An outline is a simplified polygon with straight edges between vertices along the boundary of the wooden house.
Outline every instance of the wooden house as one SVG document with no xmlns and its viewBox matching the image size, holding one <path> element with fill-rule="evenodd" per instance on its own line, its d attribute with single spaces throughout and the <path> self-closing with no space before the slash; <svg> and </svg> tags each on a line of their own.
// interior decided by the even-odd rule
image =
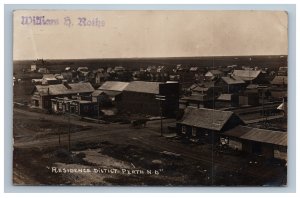
<svg viewBox="0 0 300 198">
<path fill-rule="evenodd" d="M 239 125 L 245 123 L 236 115 L 230 111 L 223 111 L 211 109 L 203 108 L 187 107 L 184 112 L 183 116 L 180 121 L 177 122 L 177 131 L 178 135 L 183 137 L 197 139 L 202 142 L 211 143 L 215 143 L 219 141 L 220 134 L 226 131 Z"/>
</svg>

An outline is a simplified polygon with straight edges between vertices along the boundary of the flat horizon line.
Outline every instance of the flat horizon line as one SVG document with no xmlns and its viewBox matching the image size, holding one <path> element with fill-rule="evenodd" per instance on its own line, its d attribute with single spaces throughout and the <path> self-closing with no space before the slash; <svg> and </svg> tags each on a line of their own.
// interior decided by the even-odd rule
<svg viewBox="0 0 300 198">
<path fill-rule="evenodd" d="M 55 58 L 51 59 L 47 58 L 25 59 L 17 59 L 12 61 L 34 61 L 39 59 L 40 60 L 46 60 L 50 61 L 59 60 L 114 60 L 129 59 L 127 60 L 134 59 L 179 59 L 198 58 L 218 58 L 227 57 L 225 58 L 234 57 L 271 57 L 282 56 L 287 57 L 288 55 L 283 54 L 279 54 L 277 55 L 233 55 L 223 56 L 219 55 L 213 56 L 186 56 L 180 57 L 182 56 L 166 57 L 133 57 L 115 58 L 65 58 L 67 59 L 61 58 L 63 59 Z"/>
</svg>

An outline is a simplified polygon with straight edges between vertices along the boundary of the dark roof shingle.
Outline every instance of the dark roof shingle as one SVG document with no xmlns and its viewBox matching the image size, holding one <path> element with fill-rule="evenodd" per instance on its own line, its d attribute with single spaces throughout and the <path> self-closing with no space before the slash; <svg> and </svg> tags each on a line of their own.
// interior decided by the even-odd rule
<svg viewBox="0 0 300 198">
<path fill-rule="evenodd" d="M 245 81 L 250 81 L 256 79 L 261 73 L 261 71 L 259 70 L 234 70 L 232 76 L 233 78 Z"/>
<path fill-rule="evenodd" d="M 287 85 L 288 81 L 288 80 L 287 76 L 275 76 L 275 77 L 271 82 L 271 84 L 276 85 Z"/>
<path fill-rule="evenodd" d="M 207 129 L 219 131 L 222 130 L 223 126 L 226 124 L 233 114 L 233 112 L 227 111 L 223 111 L 203 108 L 187 107 L 185 110 L 183 117 L 179 123 L 191 126 Z"/>
<path fill-rule="evenodd" d="M 234 128 L 225 132 L 224 135 L 226 135 L 236 137 L 242 139 L 271 144 L 276 145 L 287 146 L 287 133 L 285 132 L 274 131 L 270 130 L 255 128 L 253 128 L 245 126 L 238 126 Z"/>
<path fill-rule="evenodd" d="M 221 79 L 227 84 L 231 85 L 234 84 L 245 84 L 245 81 L 244 81 L 240 79 L 236 79 L 229 77 L 222 77 Z"/>
<path fill-rule="evenodd" d="M 99 90 L 108 91 L 118 91 L 120 92 L 124 90 L 129 84 L 128 82 L 112 81 L 107 81 L 98 88 Z"/>
<path fill-rule="evenodd" d="M 95 90 L 94 89 L 90 83 L 74 83 L 72 84 L 68 84 L 66 87 L 64 84 L 46 85 L 48 86 L 41 85 L 37 85 L 36 88 L 40 95 L 61 95 L 68 94 L 87 93 L 91 93 Z"/>
</svg>

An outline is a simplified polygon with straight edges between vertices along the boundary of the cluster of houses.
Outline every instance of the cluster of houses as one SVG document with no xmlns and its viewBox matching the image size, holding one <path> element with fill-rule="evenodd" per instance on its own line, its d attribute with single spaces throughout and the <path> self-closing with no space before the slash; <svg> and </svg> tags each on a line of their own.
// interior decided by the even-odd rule
<svg viewBox="0 0 300 198">
<path fill-rule="evenodd" d="M 45 72 L 42 79 L 31 79 L 35 86 L 32 95 L 32 105 L 38 108 L 45 109 L 55 113 L 68 113 L 93 117 L 99 115 L 102 109 L 112 107 L 116 108 L 119 113 L 132 114 L 138 114 L 179 118 L 177 122 L 177 132 L 179 136 L 197 139 L 204 142 L 215 143 L 222 139 L 226 139 L 227 144 L 233 148 L 247 152 L 261 154 L 267 157 L 274 157 L 276 153 L 281 152 L 286 153 L 287 147 L 287 133 L 269 130 L 248 127 L 240 117 L 229 109 L 247 106 L 258 106 L 267 102 L 287 100 L 287 68 L 282 66 L 276 74 L 257 68 L 238 68 L 234 65 L 221 69 L 208 70 L 202 67 L 177 65 L 173 66 L 166 66 L 149 66 L 130 73 L 123 66 L 89 71 L 88 67 L 79 67 L 75 70 L 68 67 L 59 74 L 50 74 Z M 280 110 L 287 111 L 281 106 Z"/>
</svg>

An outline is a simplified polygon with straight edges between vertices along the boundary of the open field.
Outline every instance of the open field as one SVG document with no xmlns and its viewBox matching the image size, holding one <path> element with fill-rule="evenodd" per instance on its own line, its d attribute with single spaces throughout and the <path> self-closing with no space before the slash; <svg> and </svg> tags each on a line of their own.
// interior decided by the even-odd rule
<svg viewBox="0 0 300 198">
<path fill-rule="evenodd" d="M 133 185 L 196 186 L 219 185 L 231 186 L 236 185 L 245 186 L 268 185 L 286 185 L 286 168 L 278 161 L 265 161 L 258 157 L 246 155 L 242 153 L 230 150 L 215 149 L 209 144 L 190 143 L 172 136 L 167 130 L 167 125 L 173 125 L 175 120 L 170 119 L 164 120 L 164 135 L 169 137 L 160 137 L 160 120 L 148 122 L 145 128 L 134 129 L 130 125 L 117 123 L 103 124 L 90 123 L 84 122 L 75 117 L 71 117 L 70 121 L 64 116 L 57 116 L 30 111 L 26 109 L 21 109 L 14 107 L 14 184 L 19 185 L 25 184 L 82 185 Z M 93 172 L 59 173 L 58 170 L 74 171 L 79 170 L 90 170 Z M 69 124 L 70 122 L 71 145 L 71 152 L 68 152 L 68 134 Z M 61 138 L 61 144 L 59 144 L 59 133 Z"/>
</svg>

